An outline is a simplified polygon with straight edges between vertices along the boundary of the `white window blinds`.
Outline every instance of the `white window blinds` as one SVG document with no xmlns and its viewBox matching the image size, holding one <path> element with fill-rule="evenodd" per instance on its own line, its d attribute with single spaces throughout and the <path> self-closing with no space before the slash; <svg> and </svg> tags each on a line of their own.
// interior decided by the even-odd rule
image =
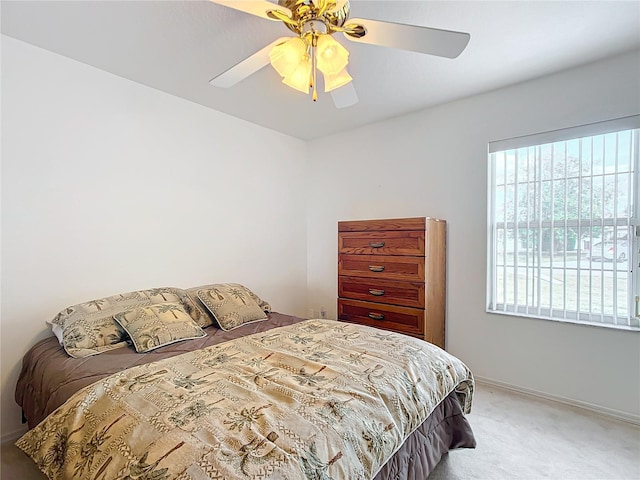
<svg viewBox="0 0 640 480">
<path fill-rule="evenodd" d="M 489 143 L 489 212 L 488 311 L 633 329 L 639 327 L 637 314 L 638 264 L 638 156 L 640 115 L 605 122 Z"/>
</svg>

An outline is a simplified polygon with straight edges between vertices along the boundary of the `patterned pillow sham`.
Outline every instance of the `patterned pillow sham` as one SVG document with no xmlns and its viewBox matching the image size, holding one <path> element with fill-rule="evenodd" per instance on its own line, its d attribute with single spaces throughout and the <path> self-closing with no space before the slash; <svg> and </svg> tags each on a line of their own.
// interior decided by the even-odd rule
<svg viewBox="0 0 640 480">
<path fill-rule="evenodd" d="M 200 338 L 207 335 L 192 317 L 188 315 L 179 303 L 168 302 L 134 308 L 134 309 L 114 315 L 114 319 L 127 333 L 131 339 L 138 353 L 148 352 L 157 348 L 183 340 Z"/>
<path fill-rule="evenodd" d="M 267 302 L 264 301 L 252 291 L 243 285 L 235 283 L 222 283 L 218 284 L 212 284 L 199 286 L 186 289 L 186 291 L 196 306 L 199 316 L 192 314 L 192 316 L 202 328 L 212 325 L 215 318 L 210 312 L 210 310 L 198 296 L 198 292 L 202 290 L 210 290 L 214 288 L 219 288 L 223 287 L 228 288 L 235 288 L 241 291 L 250 298 L 254 300 L 265 313 L 271 312 L 271 305 Z"/>
<path fill-rule="evenodd" d="M 245 324 L 268 319 L 264 311 L 248 292 L 248 291 L 237 284 L 218 284 L 208 288 L 199 290 L 197 294 L 199 298 L 215 318 L 220 328 L 226 331 L 231 330 Z"/>
<path fill-rule="evenodd" d="M 186 312 L 190 314 L 196 310 L 194 303 L 184 290 L 176 288 L 164 287 L 130 292 L 82 303 L 69 307 L 62 311 L 50 323 L 61 326 L 62 332 L 62 344 L 65 350 L 71 357 L 80 358 L 127 346 L 129 342 L 127 334 L 113 318 L 115 314 L 129 310 L 135 307 L 167 302 L 173 302 L 181 304 Z"/>
</svg>

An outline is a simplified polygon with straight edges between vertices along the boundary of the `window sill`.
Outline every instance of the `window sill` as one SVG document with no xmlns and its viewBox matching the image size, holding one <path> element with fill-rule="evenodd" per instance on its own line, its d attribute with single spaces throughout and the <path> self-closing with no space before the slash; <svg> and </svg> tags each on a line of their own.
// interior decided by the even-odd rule
<svg viewBox="0 0 640 480">
<path fill-rule="evenodd" d="M 572 319 L 551 318 L 547 317 L 508 311 L 498 311 L 486 309 L 486 313 L 505 316 L 518 317 L 526 319 L 542 320 L 547 321 L 591 327 L 596 327 L 635 332 L 640 332 L 640 325 L 634 326 L 620 325 L 605 323 L 584 321 Z"/>
</svg>

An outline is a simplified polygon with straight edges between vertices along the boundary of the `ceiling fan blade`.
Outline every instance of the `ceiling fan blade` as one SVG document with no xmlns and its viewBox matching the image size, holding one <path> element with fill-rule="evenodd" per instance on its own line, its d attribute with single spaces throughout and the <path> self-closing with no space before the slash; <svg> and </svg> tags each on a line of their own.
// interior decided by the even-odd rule
<svg viewBox="0 0 640 480">
<path fill-rule="evenodd" d="M 226 88 L 232 87 L 241 81 L 264 67 L 270 63 L 269 53 L 274 46 L 287 40 L 290 37 L 283 37 L 276 40 L 242 61 L 210 80 L 210 84 L 217 87 Z"/>
<path fill-rule="evenodd" d="M 470 34 L 466 33 L 418 26 L 366 19 L 349 19 L 346 25 L 344 34 L 347 39 L 358 42 L 390 47 L 449 58 L 455 58 L 460 55 L 469 42 Z M 358 26 L 363 26 L 366 30 L 366 34 L 360 37 Z M 348 31 L 353 27 L 354 33 Z"/>
<path fill-rule="evenodd" d="M 332 98 L 335 105 L 337 109 L 345 108 L 353 105 L 357 103 L 359 99 L 356 92 L 352 82 L 345 85 L 330 92 Z"/>
<path fill-rule="evenodd" d="M 292 13 L 288 8 L 273 3 L 266 0 L 210 0 L 211 2 L 264 18 L 266 19 L 279 21 L 280 19 L 268 16 L 267 12 L 272 11 L 278 11 L 284 13 L 287 17 L 291 17 Z"/>
</svg>

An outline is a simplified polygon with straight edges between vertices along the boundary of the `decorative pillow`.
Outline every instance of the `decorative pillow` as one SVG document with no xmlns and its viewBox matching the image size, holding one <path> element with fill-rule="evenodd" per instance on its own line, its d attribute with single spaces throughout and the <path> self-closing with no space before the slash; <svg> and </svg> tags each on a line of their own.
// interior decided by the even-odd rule
<svg viewBox="0 0 640 480">
<path fill-rule="evenodd" d="M 211 287 L 211 285 L 203 286 L 193 287 L 185 290 L 195 306 L 193 317 L 199 325 L 199 326 L 203 328 L 208 327 L 214 324 L 214 318 L 208 309 L 198 297 L 198 291 L 202 289 L 206 289 Z"/>
<path fill-rule="evenodd" d="M 70 356 L 76 358 L 81 358 L 128 345 L 128 338 L 126 333 L 112 317 L 116 314 L 137 307 L 166 302 L 173 302 L 181 304 L 186 312 L 190 314 L 196 311 L 197 307 L 185 291 L 177 288 L 164 287 L 146 290 L 130 292 L 94 300 L 69 307 L 58 314 L 51 322 L 54 326 L 59 326 L 62 330 L 62 345 Z"/>
<path fill-rule="evenodd" d="M 198 297 L 212 314 L 215 318 L 220 328 L 226 331 L 231 330 L 245 324 L 263 320 L 267 318 L 264 311 L 249 293 L 249 291 L 240 285 L 236 284 L 218 284 L 205 289 L 198 290 Z"/>
<path fill-rule="evenodd" d="M 148 352 L 157 348 L 183 340 L 200 338 L 207 335 L 192 317 L 188 315 L 179 303 L 168 302 L 134 308 L 134 309 L 116 314 L 114 318 L 118 323 L 129 335 L 138 353 Z"/>
<path fill-rule="evenodd" d="M 187 293 L 197 308 L 198 317 L 195 313 L 191 315 L 198 323 L 203 328 L 213 324 L 213 320 L 209 309 L 198 296 L 198 292 L 202 290 L 210 290 L 214 288 L 236 288 L 246 293 L 250 298 L 254 300 L 265 313 L 271 312 L 271 305 L 264 301 L 248 288 L 240 284 L 234 283 L 226 283 L 222 284 L 216 284 L 204 285 L 190 288 L 186 290 Z"/>
</svg>

